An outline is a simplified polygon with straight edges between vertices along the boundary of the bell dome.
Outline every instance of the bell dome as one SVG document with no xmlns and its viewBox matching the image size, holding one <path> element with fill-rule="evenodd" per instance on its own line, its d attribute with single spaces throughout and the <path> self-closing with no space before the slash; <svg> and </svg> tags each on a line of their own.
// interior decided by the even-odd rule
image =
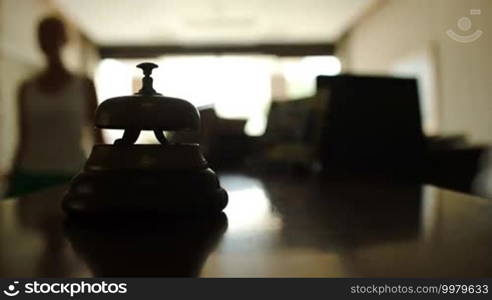
<svg viewBox="0 0 492 300">
<path fill-rule="evenodd" d="M 95 124 L 98 128 L 115 129 L 156 130 L 178 131 L 181 130 L 199 130 L 200 124 L 200 118 L 198 110 L 190 103 L 186 100 L 164 96 L 154 90 L 152 83 L 153 81 L 151 75 L 152 69 L 158 67 L 155 63 L 142 63 L 136 66 L 143 70 L 144 76 L 141 90 L 133 95 L 111 98 L 101 103 L 96 111 Z"/>
</svg>

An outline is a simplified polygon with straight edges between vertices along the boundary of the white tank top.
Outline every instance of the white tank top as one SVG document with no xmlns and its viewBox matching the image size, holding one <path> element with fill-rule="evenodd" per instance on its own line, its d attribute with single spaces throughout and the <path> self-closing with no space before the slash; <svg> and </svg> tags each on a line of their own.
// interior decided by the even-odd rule
<svg viewBox="0 0 492 300">
<path fill-rule="evenodd" d="M 72 77 L 65 86 L 57 91 L 50 93 L 42 92 L 35 81 L 31 81 L 26 87 L 24 103 L 26 123 L 25 148 L 19 164 L 20 170 L 36 173 L 72 174 L 80 170 L 85 160 L 85 156 L 82 147 L 82 132 L 86 116 L 86 98 L 84 92 L 83 81 L 77 77 Z"/>
</svg>

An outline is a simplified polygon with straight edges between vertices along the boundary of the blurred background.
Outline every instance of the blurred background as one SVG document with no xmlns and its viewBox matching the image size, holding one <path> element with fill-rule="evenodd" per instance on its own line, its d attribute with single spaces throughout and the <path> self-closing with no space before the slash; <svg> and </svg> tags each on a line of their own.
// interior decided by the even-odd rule
<svg viewBox="0 0 492 300">
<path fill-rule="evenodd" d="M 55 16 L 65 23 L 68 41 L 62 53 L 63 62 L 69 71 L 93 79 L 99 103 L 110 97 L 132 94 L 140 89 L 141 72 L 134 66 L 144 60 L 159 64 L 153 75 L 155 89 L 167 96 L 186 99 L 199 108 L 202 116 L 202 134 L 175 134 L 175 141 L 197 141 L 214 167 L 219 170 L 242 169 L 321 172 L 339 175 L 347 172 L 398 175 L 406 178 L 490 197 L 488 146 L 492 143 L 492 59 L 491 55 L 492 2 L 487 0 L 269 0 L 199 0 L 105 0 L 0 0 L 0 71 L 0 176 L 6 180 L 11 172 L 19 141 L 18 92 L 20 84 L 44 68 L 45 62 L 36 38 L 38 24 L 45 16 Z M 120 131 L 105 130 L 103 134 L 106 144 L 122 136 Z M 87 154 L 93 142 L 89 134 L 84 134 L 82 143 Z M 142 134 L 138 143 L 154 143 L 153 135 Z"/>
</svg>

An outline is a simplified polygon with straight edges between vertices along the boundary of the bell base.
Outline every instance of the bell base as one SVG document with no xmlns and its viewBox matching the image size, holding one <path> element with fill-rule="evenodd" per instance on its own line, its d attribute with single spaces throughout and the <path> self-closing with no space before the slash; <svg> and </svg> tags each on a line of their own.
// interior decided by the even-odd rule
<svg viewBox="0 0 492 300">
<path fill-rule="evenodd" d="M 70 188 L 63 200 L 62 208 L 68 215 L 81 217 L 86 216 L 101 216 L 108 217 L 129 216 L 184 215 L 215 215 L 220 214 L 227 204 L 228 200 L 227 192 L 221 188 L 216 175 L 210 168 L 192 171 L 171 171 L 161 172 L 144 171 L 94 172 L 84 171 L 74 178 Z"/>
</svg>

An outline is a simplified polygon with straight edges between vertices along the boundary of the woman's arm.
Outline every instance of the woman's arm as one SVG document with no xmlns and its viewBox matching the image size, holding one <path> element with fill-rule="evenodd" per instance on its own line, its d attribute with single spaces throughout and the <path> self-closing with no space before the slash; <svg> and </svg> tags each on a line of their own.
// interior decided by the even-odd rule
<svg viewBox="0 0 492 300">
<path fill-rule="evenodd" d="M 96 93 L 95 88 L 93 83 L 90 79 L 86 78 L 84 81 L 85 94 L 87 98 L 87 105 L 88 103 L 87 111 L 88 113 L 86 117 L 87 122 L 92 130 L 91 130 L 94 139 L 94 143 L 98 144 L 100 143 L 104 143 L 102 132 L 99 128 L 94 128 L 95 117 L 95 113 L 98 105 Z"/>
<path fill-rule="evenodd" d="M 27 122 L 29 121 L 26 115 L 25 103 L 26 99 L 26 89 L 27 83 L 23 83 L 19 88 L 17 94 L 17 116 L 18 136 L 18 140 L 14 158 L 11 171 L 12 174 L 18 168 L 20 164 L 20 160 L 23 155 L 25 151 L 26 147 L 28 147 L 27 142 L 27 127 L 28 129 Z"/>
</svg>

